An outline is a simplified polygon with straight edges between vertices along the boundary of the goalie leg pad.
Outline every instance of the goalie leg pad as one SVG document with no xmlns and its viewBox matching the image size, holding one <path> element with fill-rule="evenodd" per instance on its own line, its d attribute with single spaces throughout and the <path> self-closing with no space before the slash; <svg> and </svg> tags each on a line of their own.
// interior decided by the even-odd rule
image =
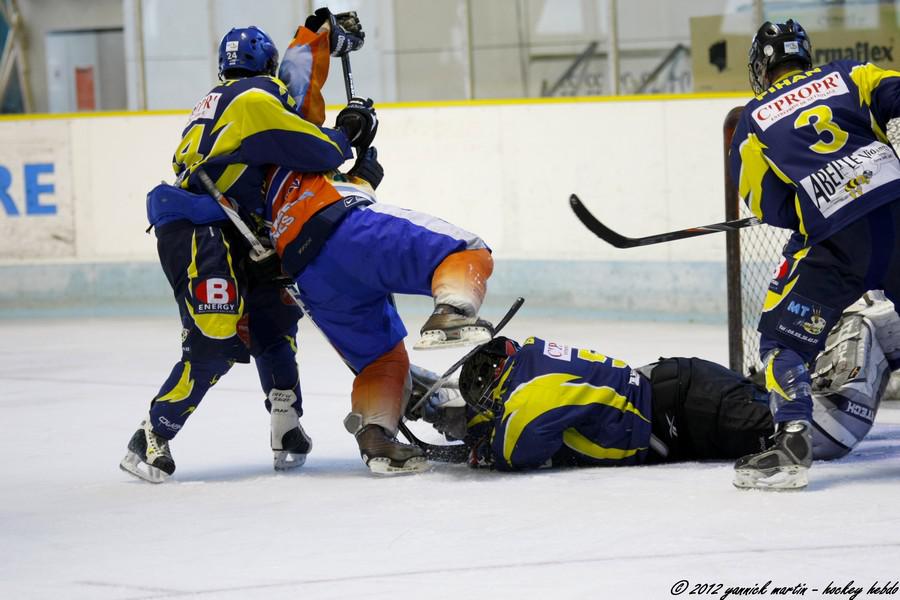
<svg viewBox="0 0 900 600">
<path fill-rule="evenodd" d="M 878 327 L 861 311 L 852 310 L 843 316 L 827 340 L 825 351 L 818 357 L 813 374 L 813 454 L 815 459 L 834 459 L 845 455 L 865 437 L 871 428 L 890 376 L 888 361 L 877 340 Z"/>
</svg>

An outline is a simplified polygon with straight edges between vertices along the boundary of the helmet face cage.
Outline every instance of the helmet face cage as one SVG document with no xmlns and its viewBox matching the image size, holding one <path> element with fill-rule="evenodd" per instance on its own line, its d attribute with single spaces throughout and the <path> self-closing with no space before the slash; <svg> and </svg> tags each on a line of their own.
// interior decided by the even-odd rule
<svg viewBox="0 0 900 600">
<path fill-rule="evenodd" d="M 254 25 L 246 28 L 234 28 L 224 35 L 220 43 L 218 59 L 220 80 L 225 80 L 227 72 L 234 70 L 242 71 L 249 75 L 264 74 L 274 76 L 277 70 L 279 55 L 277 48 L 269 36 L 262 30 Z"/>
<path fill-rule="evenodd" d="M 748 68 L 750 85 L 756 95 L 761 93 L 771 84 L 767 80 L 768 73 L 777 66 L 792 61 L 809 68 L 812 64 L 811 47 L 810 41 L 805 31 L 800 24 L 788 19 L 787 23 L 777 23 L 767 22 L 762 25 L 754 37 L 748 54 Z"/>
<path fill-rule="evenodd" d="M 490 412 L 494 414 L 501 414 L 503 407 L 502 402 L 491 397 L 500 378 L 507 359 L 516 352 L 517 346 L 514 341 L 502 337 L 498 337 L 483 345 L 481 349 L 465 362 L 461 371 L 459 381 L 460 391 L 467 404 L 480 412 Z"/>
</svg>

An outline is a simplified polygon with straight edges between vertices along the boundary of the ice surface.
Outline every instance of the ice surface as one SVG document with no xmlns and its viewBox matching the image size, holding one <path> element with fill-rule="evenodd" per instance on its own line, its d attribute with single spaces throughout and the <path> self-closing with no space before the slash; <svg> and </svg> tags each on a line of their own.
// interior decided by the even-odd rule
<svg viewBox="0 0 900 600">
<path fill-rule="evenodd" d="M 173 481 L 157 486 L 138 482 L 116 467 L 149 401 L 178 356 L 180 328 L 175 317 L 163 319 L 0 321 L 0 598 L 109 599 L 221 598 L 225 599 L 394 598 L 669 598 L 674 582 L 721 583 L 720 599 L 728 586 L 762 584 L 822 588 L 830 582 L 865 584 L 900 579 L 900 406 L 884 406 L 872 434 L 848 459 L 815 465 L 808 491 L 789 493 L 738 491 L 731 486 L 731 466 L 723 463 L 553 471 L 509 475 L 440 464 L 424 475 L 381 479 L 368 473 L 340 422 L 349 408 L 350 374 L 318 334 L 306 324 L 301 329 L 301 368 L 306 414 L 303 421 L 316 446 L 305 467 L 295 473 L 274 474 L 268 444 L 268 418 L 253 368 L 239 364 L 216 386 L 172 446 L 178 469 Z M 614 322 L 533 318 L 526 307 L 507 329 L 512 337 L 538 336 L 584 346 L 639 364 L 663 355 L 696 355 L 725 362 L 725 328 L 706 325 Z M 411 353 L 418 364 L 440 371 L 461 353 L 449 350 Z M 810 589 L 803 598 L 822 597 Z"/>
</svg>

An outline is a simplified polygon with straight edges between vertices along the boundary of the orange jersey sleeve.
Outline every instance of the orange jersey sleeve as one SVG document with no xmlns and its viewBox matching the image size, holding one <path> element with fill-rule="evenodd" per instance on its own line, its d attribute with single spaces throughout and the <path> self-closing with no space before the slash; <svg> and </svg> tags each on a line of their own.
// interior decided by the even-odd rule
<svg viewBox="0 0 900 600">
<path fill-rule="evenodd" d="M 306 120 L 320 126 L 325 122 L 325 104 L 321 90 L 328 76 L 330 61 L 329 31 L 322 29 L 319 33 L 313 32 L 304 26 L 300 26 L 284 55 L 278 73 L 279 79 L 287 85 L 290 94 L 296 102 L 299 114 Z"/>
</svg>

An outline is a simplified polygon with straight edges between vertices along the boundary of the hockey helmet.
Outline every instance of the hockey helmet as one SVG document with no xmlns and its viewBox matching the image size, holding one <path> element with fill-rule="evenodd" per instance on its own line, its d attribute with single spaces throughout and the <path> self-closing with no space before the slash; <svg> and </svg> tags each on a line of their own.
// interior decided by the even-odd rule
<svg viewBox="0 0 900 600">
<path fill-rule="evenodd" d="M 751 86 L 755 94 L 761 94 L 771 82 L 766 81 L 771 70 L 780 65 L 791 62 L 795 63 L 805 70 L 812 66 L 811 44 L 808 36 L 802 26 L 789 18 L 785 23 L 773 23 L 768 21 L 761 26 L 754 37 L 749 51 L 748 64 L 749 77 Z"/>
<path fill-rule="evenodd" d="M 520 347 L 516 342 L 508 338 L 499 336 L 480 346 L 473 355 L 466 360 L 462 367 L 459 379 L 459 386 L 461 394 L 468 405 L 481 412 L 489 411 L 498 414 L 503 411 L 500 401 L 492 398 L 493 388 L 497 385 L 507 360 L 511 356 L 515 355 Z"/>
<path fill-rule="evenodd" d="M 226 79 L 228 73 L 235 71 L 242 76 L 248 76 L 262 74 L 274 76 L 277 70 L 279 57 L 278 50 L 271 38 L 261 29 L 255 26 L 251 26 L 244 28 L 234 28 L 224 35 L 220 43 L 218 55 L 219 76 L 220 80 Z"/>
</svg>

